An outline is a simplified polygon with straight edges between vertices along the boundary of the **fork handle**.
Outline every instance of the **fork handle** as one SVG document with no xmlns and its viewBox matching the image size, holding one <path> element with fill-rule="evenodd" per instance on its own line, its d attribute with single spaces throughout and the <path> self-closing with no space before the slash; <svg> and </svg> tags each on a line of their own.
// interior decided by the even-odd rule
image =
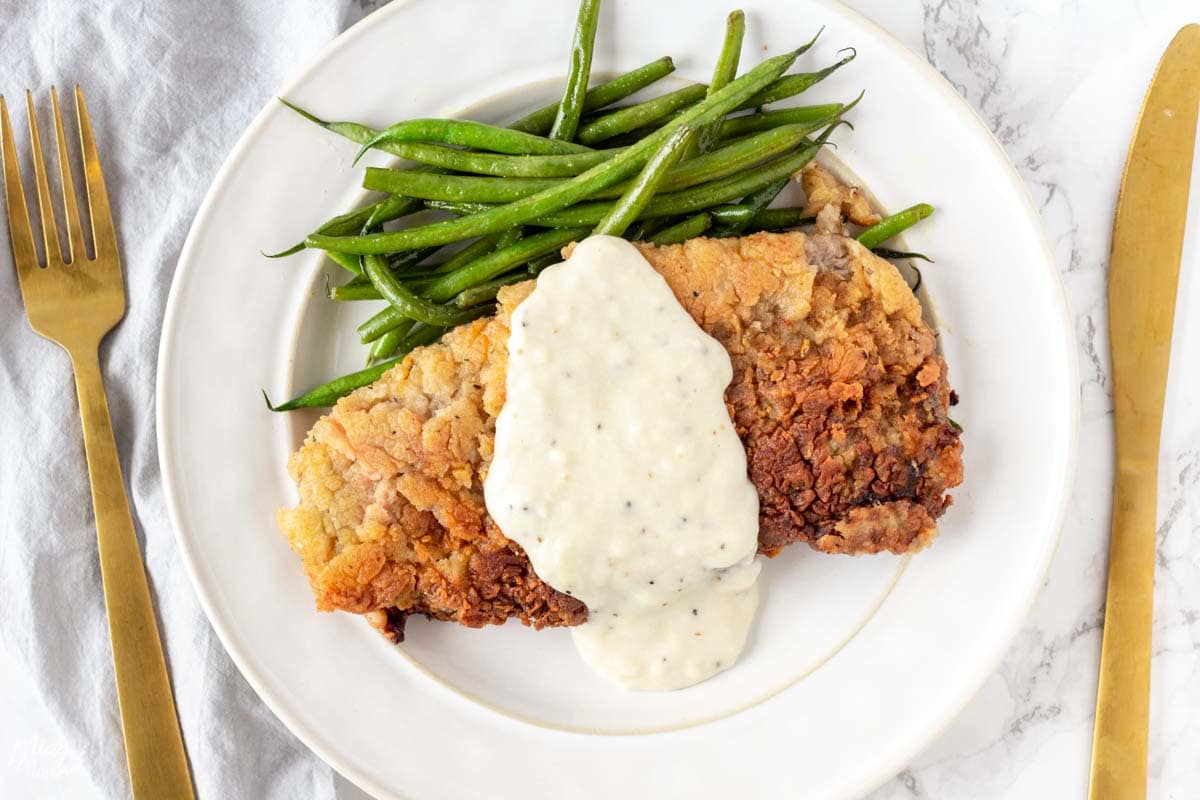
<svg viewBox="0 0 1200 800">
<path fill-rule="evenodd" d="M 146 577 L 126 495 L 96 349 L 71 353 L 82 422 L 96 523 L 99 555 L 132 796 L 137 800 L 164 798 L 190 800 L 194 795 Z"/>
</svg>

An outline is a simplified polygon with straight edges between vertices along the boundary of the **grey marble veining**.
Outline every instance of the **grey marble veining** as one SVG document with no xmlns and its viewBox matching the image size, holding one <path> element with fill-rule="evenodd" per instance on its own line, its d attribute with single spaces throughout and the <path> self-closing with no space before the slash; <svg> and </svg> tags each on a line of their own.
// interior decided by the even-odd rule
<svg viewBox="0 0 1200 800">
<path fill-rule="evenodd" d="M 1080 463 L 1069 519 L 1043 591 L 1010 653 L 965 712 L 905 770 L 870 796 L 870 800 L 913 798 L 1002 798 L 1085 797 L 1103 612 L 1112 476 L 1112 408 L 1105 292 L 1108 247 L 1117 188 L 1136 114 L 1156 62 L 1172 34 L 1186 21 L 1200 21 L 1200 7 L 1188 2 L 1054 3 L 1031 0 L 907 0 L 891 3 L 857 0 L 850 4 L 894 33 L 938 70 L 975 109 L 1012 158 L 1041 216 L 1060 266 L 1079 341 L 1082 408 Z M 1180 288 L 1161 462 L 1151 728 L 1151 798 L 1200 798 L 1200 422 L 1195 398 L 1200 394 L 1200 325 L 1192 319 L 1200 305 L 1200 203 L 1194 203 Z M 1199 178 L 1193 182 L 1193 196 L 1200 196 Z"/>
</svg>

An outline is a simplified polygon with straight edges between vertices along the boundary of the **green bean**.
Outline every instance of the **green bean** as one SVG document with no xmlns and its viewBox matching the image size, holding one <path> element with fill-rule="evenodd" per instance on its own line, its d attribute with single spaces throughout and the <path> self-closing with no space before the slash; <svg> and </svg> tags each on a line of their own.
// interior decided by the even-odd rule
<svg viewBox="0 0 1200 800">
<path fill-rule="evenodd" d="M 529 155 L 510 155 L 470 152 L 435 144 L 404 142 L 392 144 L 387 151 L 409 160 L 451 171 L 508 177 L 571 177 L 618 154 L 621 149 L 609 149 L 570 154 L 537 156 Z"/>
<path fill-rule="evenodd" d="M 839 68 L 854 59 L 853 48 L 848 48 L 852 54 L 827 68 L 815 72 L 798 74 L 781 77 L 755 95 L 737 106 L 734 111 L 757 109 L 769 102 L 776 102 L 799 94 L 822 80 Z M 621 146 L 637 141 L 688 109 L 684 106 L 671 113 L 648 122 L 642 126 L 622 135 L 612 137 L 607 143 L 613 146 Z"/>
<path fill-rule="evenodd" d="M 602 108 L 629 96 L 659 80 L 674 71 L 674 63 L 670 57 L 663 57 L 595 86 L 588 90 L 584 97 L 583 110 L 588 111 Z M 559 109 L 560 103 L 553 103 L 539 109 L 512 123 L 509 128 L 539 135 L 544 135 L 550 131 Z"/>
<path fill-rule="evenodd" d="M 686 240 L 699 236 L 708 230 L 712 224 L 712 216 L 706 213 L 701 213 L 687 218 L 682 221 L 661 231 L 650 237 L 649 242 L 659 246 L 680 243 Z"/>
<path fill-rule="evenodd" d="M 726 30 L 721 50 L 716 63 L 712 79 L 709 85 L 709 94 L 721 88 L 736 76 L 745 33 L 745 16 L 743 11 L 736 10 L 727 15 Z M 711 150 L 716 140 L 720 123 L 712 123 L 700 131 L 696 137 L 694 146 L 697 152 L 703 153 Z"/>
<path fill-rule="evenodd" d="M 720 237 L 741 235 L 755 215 L 765 210 L 791 181 L 790 176 L 766 185 L 741 200 L 741 205 L 747 207 L 752 212 L 749 218 L 743 223 L 735 223 L 723 225 L 718 231 L 714 232 L 714 236 Z"/>
<path fill-rule="evenodd" d="M 495 299 L 499 291 L 503 287 L 531 279 L 530 273 L 524 269 L 497 277 L 467 289 L 458 294 L 454 300 L 455 304 L 461 308 L 472 307 Z"/>
<path fill-rule="evenodd" d="M 521 238 L 523 231 L 519 228 L 515 228 L 500 234 L 489 234 L 478 239 L 460 250 L 428 274 L 419 277 L 424 278 L 431 278 L 453 272 L 462 267 L 498 249 L 510 246 Z M 406 274 L 406 278 L 413 277 Z"/>
<path fill-rule="evenodd" d="M 300 241 L 289 247 L 285 247 L 273 253 L 269 253 L 265 251 L 257 251 L 263 254 L 263 258 L 286 258 L 290 255 L 294 255 L 307 247 L 304 242 Z"/>
<path fill-rule="evenodd" d="M 399 347 L 404 338 L 412 329 L 413 325 L 421 323 L 412 323 L 407 325 L 403 324 L 389 331 L 378 339 L 371 343 L 367 361 L 367 365 L 392 357 Z"/>
<path fill-rule="evenodd" d="M 538 274 L 547 267 L 562 261 L 560 253 L 554 252 L 534 259 L 528 262 L 526 269 L 528 274 L 534 275 Z"/>
<path fill-rule="evenodd" d="M 418 199 L 392 196 L 376 205 L 369 216 L 363 223 L 360 233 L 367 233 L 387 222 L 415 213 L 423 209 L 423 205 Z"/>
<path fill-rule="evenodd" d="M 719 139 L 726 141 L 749 134 L 759 133 L 783 126 L 821 126 L 841 117 L 846 112 L 846 107 L 839 103 L 834 103 L 764 112 L 726 119 L 720 122 L 717 135 Z"/>
<path fill-rule="evenodd" d="M 634 103 L 624 104 L 611 105 L 601 109 L 592 112 L 586 113 L 581 117 L 580 124 L 581 126 L 585 125 L 611 113 L 624 110 L 633 107 Z"/>
<path fill-rule="evenodd" d="M 756 215 L 749 207 L 738 204 L 724 204 L 711 207 L 706 211 L 713 219 L 718 231 L 727 230 L 729 225 L 738 224 L 748 224 Z M 714 235 L 713 238 L 720 238 Z"/>
<path fill-rule="evenodd" d="M 674 63 L 670 57 L 662 57 L 588 90 L 584 100 L 584 110 L 598 109 L 627 97 L 657 81 L 674 71 Z M 370 206 L 349 212 L 329 221 L 316 230 L 317 234 L 337 236 L 358 234 L 367 224 L 380 224 L 420 210 L 421 204 L 402 197 L 391 197 Z M 312 122 L 361 144 L 375 137 L 381 131 L 352 123 L 330 123 L 281 98 L 282 103 Z M 538 135 L 548 133 L 560 105 L 556 103 L 544 107 L 509 125 L 510 129 Z M 386 144 L 384 150 L 409 159 L 411 151 L 402 150 L 417 143 L 394 143 L 399 152 L 392 151 Z M 308 246 L 302 242 L 268 257 L 280 257 L 296 253 Z M 605 160 L 599 157 L 601 151 L 575 154 L 574 158 L 595 159 L 595 163 Z M 571 162 L 565 175 L 574 175 L 594 164 L 577 168 Z M 552 162 L 548 164 L 532 164 L 533 168 L 554 169 L 561 166 Z M 513 159 L 516 168 L 524 158 L 529 165 L 536 157 L 525 157 Z M 461 161 L 456 171 L 470 171 Z M 532 174 L 528 177 L 550 177 L 554 175 Z M 481 159 L 487 156 L 471 153 Z"/>
<path fill-rule="evenodd" d="M 810 40 L 799 48 L 798 49 L 798 54 L 803 54 L 812 48 L 820 37 L 824 30 L 824 26 L 821 26 Z"/>
<path fill-rule="evenodd" d="M 436 253 L 441 247 L 431 247 L 418 250 L 410 251 L 389 255 L 389 264 L 393 272 L 403 275 L 408 275 L 413 268 L 420 266 L 422 262 Z M 364 276 L 363 281 L 369 282 Z"/>
<path fill-rule="evenodd" d="M 368 255 L 363 258 L 364 271 L 371 280 L 372 284 L 396 311 L 406 318 L 431 325 L 451 327 L 465 320 L 462 312 L 430 301 L 416 294 L 398 280 L 388 268 L 386 260 L 378 255 Z"/>
<path fill-rule="evenodd" d="M 325 254 L 329 259 L 339 266 L 355 275 L 362 275 L 358 257 L 347 254 L 327 251 Z"/>
<path fill-rule="evenodd" d="M 661 191 L 673 191 L 738 173 L 751 166 L 792 149 L 803 141 L 807 134 L 824 125 L 824 121 L 818 124 L 783 126 L 733 142 L 715 151 L 698 156 L 674 167 L 670 170 L 660 187 Z M 625 183 L 596 193 L 595 198 L 615 196 L 625 188 Z"/>
<path fill-rule="evenodd" d="M 728 178 L 656 197 L 642 210 L 645 217 L 681 215 L 693 213 L 735 200 L 791 175 L 799 170 L 815 156 L 824 142 L 823 138 L 799 150 Z M 597 224 L 609 210 L 610 204 L 604 201 L 576 205 L 561 211 L 550 213 L 533 220 L 530 224 L 542 227 L 555 227 Z"/>
<path fill-rule="evenodd" d="M 401 197 L 391 197 L 362 208 L 353 210 L 330 220 L 317 229 L 318 233 L 333 235 L 349 235 L 418 211 L 423 207 L 420 202 Z M 359 144 L 364 144 L 379 134 L 378 130 L 358 123 L 327 121 L 280 97 L 280 102 L 304 118 L 323 128 Z M 297 252 L 305 246 L 301 243 L 276 255 L 285 255 Z M 404 157 L 403 152 L 393 153 Z M 388 147 L 382 148 L 391 151 Z"/>
<path fill-rule="evenodd" d="M 667 216 L 644 218 L 638 221 L 636 225 L 636 230 L 632 229 L 627 237 L 631 241 L 647 241 L 654 235 L 670 227 L 681 220 Z"/>
<path fill-rule="evenodd" d="M 451 151 L 457 155 L 451 161 L 454 171 L 508 177 L 572 177 L 621 153 L 622 148 L 609 148 L 571 154 L 538 156 L 534 155 L 510 155 L 475 153 L 465 153 L 461 151 Z"/>
<path fill-rule="evenodd" d="M 499 289 L 508 283 L 497 283 L 513 276 L 526 277 L 526 273 L 520 271 L 508 276 L 503 276 L 464 290 L 455 297 L 455 303 L 460 307 L 469 307 L 494 299 Z M 498 251 L 512 247 L 524 238 L 525 232 L 523 227 L 517 226 L 501 234 L 494 249 Z M 495 284 L 495 290 L 488 296 L 487 286 Z M 508 280 L 509 284 L 517 280 Z M 483 286 L 483 291 L 477 291 Z"/>
<path fill-rule="evenodd" d="M 504 206 L 467 217 L 402 230 L 359 236 L 336 237 L 319 234 L 310 235 L 306 241 L 312 247 L 364 254 L 385 253 L 447 243 L 469 237 L 499 231 L 569 206 L 637 172 L 666 138 L 683 125 L 701 126 L 720 118 L 745 97 L 757 91 L 787 69 L 796 57 L 792 52 L 763 62 L 650 136 L 611 159 L 556 187 Z"/>
<path fill-rule="evenodd" d="M 824 104 L 813 106 L 807 106 L 757 113 L 719 120 L 718 139 L 722 145 L 740 141 L 740 137 L 746 134 L 755 133 L 786 125 L 796 124 L 819 126 L 838 118 L 851 108 L 853 104 L 845 106 L 838 104 Z M 651 126 L 614 139 L 609 142 L 614 148 L 627 146 L 651 134 L 656 130 L 656 126 Z"/>
<path fill-rule="evenodd" d="M 743 204 L 756 209 L 756 213 L 767 208 L 790 182 L 791 176 L 786 179 L 782 179 L 775 183 L 769 184 L 745 197 L 742 201 Z"/>
<path fill-rule="evenodd" d="M 586 152 L 590 149 L 575 143 L 555 140 L 472 121 L 450 119 L 427 118 L 401 121 L 380 132 L 363 144 L 354 159 L 354 164 L 370 149 L 384 142 L 422 141 L 463 146 L 493 152 L 522 155 L 542 155 Z"/>
<path fill-rule="evenodd" d="M 278 98 L 281 103 L 290 109 L 311 122 L 327 130 L 357 143 L 362 144 L 370 140 L 379 133 L 379 130 L 356 122 L 344 121 L 332 121 L 323 119 L 283 98 Z"/>
<path fill-rule="evenodd" d="M 418 200 L 402 197 L 389 197 L 370 205 L 344 213 L 329 220 L 317 229 L 316 233 L 335 236 L 360 234 L 364 228 L 412 214 L 422 209 L 424 205 Z M 303 241 L 278 252 L 264 255 L 269 258 L 280 258 L 297 253 L 308 247 Z"/>
<path fill-rule="evenodd" d="M 380 208 L 386 205 L 395 206 L 393 198 L 385 198 L 376 203 L 344 213 L 329 220 L 321 226 L 318 230 L 336 235 L 358 232 L 367 224 Z M 419 209 L 419 204 L 413 204 L 412 212 L 408 210 L 407 203 L 400 210 L 410 213 Z"/>
<path fill-rule="evenodd" d="M 451 299 L 460 292 L 506 271 L 512 267 L 551 252 L 557 253 L 562 247 L 587 235 L 588 230 L 581 227 L 571 227 L 547 231 L 526 237 L 517 243 L 443 276 L 427 290 L 427 295 L 433 300 L 439 302 Z"/>
<path fill-rule="evenodd" d="M 344 283 L 339 285 L 330 286 L 328 282 L 326 284 L 327 293 L 332 299 L 332 294 L 335 290 L 346 287 L 370 286 L 370 280 L 361 274 L 354 276 Z"/>
<path fill-rule="evenodd" d="M 726 229 L 734 225 L 743 225 L 743 233 L 765 230 L 778 230 L 792 228 L 813 222 L 813 218 L 804 216 L 804 209 L 800 207 L 768 209 L 755 213 L 752 208 L 740 204 L 720 206 L 709 209 L 709 213 Z"/>
<path fill-rule="evenodd" d="M 739 9 L 731 12 L 727 17 L 725 35 L 720 53 L 714 69 L 713 78 L 710 84 L 710 92 L 721 88 L 736 77 L 745 33 L 745 13 Z"/>
<path fill-rule="evenodd" d="M 270 253 L 263 251 L 259 251 L 263 256 L 270 259 L 277 259 L 293 255 L 307 248 L 305 242 L 299 242 L 281 250 Z"/>
<path fill-rule="evenodd" d="M 826 77 L 838 68 L 854 58 L 854 54 L 822 71 L 785 76 L 778 78 L 758 93 L 740 104 L 735 110 L 744 110 L 758 107 L 766 103 L 764 98 L 770 97 L 772 102 L 784 99 L 800 93 Z M 823 26 L 811 40 L 796 50 L 797 55 L 802 54 L 813 46 L 823 31 Z M 853 52 L 852 48 L 846 48 Z"/>
<path fill-rule="evenodd" d="M 934 212 L 934 208 L 928 204 L 921 203 L 910 207 L 885 218 L 878 223 L 864 230 L 858 235 L 857 240 L 868 249 L 873 248 L 928 217 Z"/>
<path fill-rule="evenodd" d="M 516 244 L 524 235 L 523 227 L 517 226 L 501 234 L 496 244 L 495 249 L 502 249 Z"/>
<path fill-rule="evenodd" d="M 926 255 L 918 252 L 905 251 L 901 251 L 880 247 L 871 248 L 873 253 L 883 258 L 894 260 L 906 260 L 917 259 L 925 261 L 929 263 L 935 263 L 933 259 Z"/>
<path fill-rule="evenodd" d="M 584 110 L 598 109 L 631 95 L 675 71 L 671 57 L 662 57 L 588 90 L 584 100 Z M 315 231 L 319 234 L 334 236 L 358 234 L 366 223 L 379 224 L 412 213 L 422 206 L 405 198 L 392 197 L 370 206 L 352 211 L 330 220 Z M 322 119 L 280 97 L 282 103 L 310 121 L 360 144 L 367 142 L 379 134 L 379 130 L 355 123 L 334 123 Z M 560 104 L 555 103 L 540 109 L 509 125 L 510 129 L 538 135 L 548 133 Z M 381 149 L 409 159 L 412 152 L 404 148 L 415 143 L 394 143 L 395 151 L 385 142 Z M 305 243 L 298 244 L 268 256 L 274 258 L 294 254 L 307 247 Z M 572 162 L 564 174 L 573 175 L 589 167 L 576 168 Z M 594 159 L 599 163 L 598 153 L 578 153 L 577 157 Z M 554 169 L 558 165 L 552 164 L 531 164 L 533 168 Z M 456 171 L 470 171 L 461 161 Z M 538 174 L 529 177 L 551 177 Z M 487 156 L 472 153 L 481 159 Z M 513 166 L 519 166 L 519 158 Z"/>
<path fill-rule="evenodd" d="M 593 235 L 621 236 L 632 222 L 639 216 L 655 194 L 667 171 L 682 155 L 693 134 L 693 128 L 685 126 L 677 129 L 647 162 L 635 180 L 613 205 L 593 230 Z"/>
<path fill-rule="evenodd" d="M 405 170 L 392 170 L 369 167 L 363 184 L 365 188 L 396 193 L 446 203 L 494 203 L 511 202 L 561 184 L 562 180 L 548 179 L 479 177 L 475 176 L 436 176 Z M 814 125 L 802 126 L 796 125 L 772 129 L 674 166 L 665 175 L 658 189 L 667 191 L 683 188 L 736 173 L 764 160 L 792 149 L 818 126 Z M 623 182 L 594 194 L 595 198 L 618 197 L 630 188 L 630 182 Z"/>
<path fill-rule="evenodd" d="M 632 242 L 637 241 L 644 241 L 649 238 L 646 230 L 649 219 L 643 219 L 635 222 L 625 233 L 625 238 Z M 655 218 L 660 221 L 666 218 Z"/>
<path fill-rule="evenodd" d="M 589 80 L 594 44 L 600 9 L 600 0 L 581 0 L 573 41 L 570 61 L 563 96 L 549 134 L 552 140 L 574 141 L 580 117 L 582 113 Z"/>
<path fill-rule="evenodd" d="M 756 108 L 800 94 L 826 78 L 842 67 L 854 60 L 856 53 L 855 48 L 845 48 L 842 52 L 849 51 L 849 54 L 837 62 L 819 71 L 783 76 L 761 91 L 744 102 L 739 108 L 743 109 Z"/>
<path fill-rule="evenodd" d="M 410 251 L 388 257 L 389 267 L 394 273 L 408 278 L 411 269 L 439 248 L 428 248 L 418 251 Z M 353 277 L 345 283 L 335 287 L 331 291 L 343 288 L 366 286 L 370 286 L 370 280 L 360 272 L 355 272 Z M 356 270 L 361 270 L 361 262 L 352 265 L 348 259 L 356 258 L 347 254 L 339 254 L 339 265 L 351 271 Z"/>
<path fill-rule="evenodd" d="M 706 97 L 707 87 L 702 84 L 693 84 L 641 103 L 606 114 L 582 126 L 578 131 L 577 137 L 579 142 L 589 145 L 595 144 L 670 117 L 672 113 L 682 108 L 695 105 L 700 100 Z"/>
<path fill-rule="evenodd" d="M 435 272 L 444 273 L 452 272 L 469 263 L 491 252 L 495 248 L 501 234 L 488 234 L 469 244 L 446 261 L 436 267 Z"/>
<path fill-rule="evenodd" d="M 671 73 L 674 69 L 673 61 L 668 56 L 658 59 L 590 89 L 585 96 L 584 110 L 598 109 L 631 95 Z M 280 102 L 310 121 L 332 132 L 361 145 L 377 136 L 382 131 L 359 123 L 327 121 L 280 97 Z M 555 103 L 544 107 L 509 125 L 509 129 L 541 136 L 549 132 L 560 104 Z M 376 148 L 408 159 L 406 143 L 392 143 L 382 142 Z"/>
<path fill-rule="evenodd" d="M 736 142 L 676 165 L 668 171 L 660 187 L 660 191 L 673 191 L 738 173 L 758 163 L 793 149 L 804 141 L 805 136 L 823 125 L 797 125 L 780 127 Z M 618 196 L 629 186 L 626 182 L 598 192 L 593 197 L 598 199 Z"/>
<path fill-rule="evenodd" d="M 672 215 L 693 213 L 721 203 L 725 203 L 789 177 L 811 161 L 824 143 L 819 141 L 796 151 L 737 175 L 681 191 L 663 195 L 655 199 L 646 210 L 648 216 Z"/>
<path fill-rule="evenodd" d="M 552 230 L 526 237 L 519 242 L 505 249 L 496 251 L 456 270 L 442 275 L 436 284 L 427 288 L 424 293 L 426 297 L 434 302 L 443 302 L 452 298 L 461 292 L 507 271 L 518 265 L 559 250 L 563 246 L 588 234 L 588 229 L 580 227 L 561 230 Z M 359 326 L 358 331 L 364 343 L 372 341 L 404 319 L 404 315 L 389 306 Z"/>
<path fill-rule="evenodd" d="M 573 206 L 538 218 L 529 223 L 532 227 L 553 228 L 567 226 L 596 225 L 611 206 L 610 202 L 593 202 Z M 483 213 L 499 206 L 477 203 L 454 203 L 438 201 L 429 201 L 430 207 L 465 215 Z M 667 215 L 659 215 L 649 216 L 644 212 L 642 218 L 637 221 L 640 227 L 639 233 L 646 231 L 652 234 L 673 224 L 673 220 Z M 652 201 L 649 213 L 653 213 L 655 209 Z M 721 208 L 733 208 L 729 204 Z"/>
<path fill-rule="evenodd" d="M 506 249 L 515 245 L 523 239 L 526 233 L 524 226 L 516 226 L 501 234 L 493 251 Z"/>
<path fill-rule="evenodd" d="M 408 196 L 447 201 L 460 201 L 498 203 L 510 202 L 561 185 L 564 180 L 552 178 L 514 178 L 432 175 L 410 171 L 368 167 L 363 182 L 363 187 L 370 190 L 391 192 Z"/>
<path fill-rule="evenodd" d="M 406 353 L 418 346 L 422 346 L 436 341 L 447 329 L 416 323 L 413 327 L 411 332 L 403 339 L 403 348 Z M 492 308 L 480 308 L 474 314 L 474 318 L 485 315 L 495 309 Z"/>
<path fill-rule="evenodd" d="M 406 321 L 398 327 L 388 332 L 371 344 L 373 349 L 380 343 L 392 337 L 395 333 L 400 332 L 398 343 L 388 355 L 382 357 L 388 358 L 398 350 L 406 353 L 412 350 L 416 346 L 429 344 L 440 338 L 448 329 L 435 326 L 429 326 L 422 323 Z M 480 309 L 474 313 L 474 317 L 485 316 L 487 311 L 494 310 L 494 305 L 487 309 Z M 381 351 L 384 346 L 380 346 Z"/>
<path fill-rule="evenodd" d="M 327 292 L 329 299 L 340 302 L 379 300 L 384 297 L 370 282 L 365 283 L 350 283 L 330 287 Z"/>
<path fill-rule="evenodd" d="M 425 345 L 435 341 L 444 332 L 444 328 L 424 326 L 401 341 L 398 349 L 402 354 L 397 357 L 356 372 L 345 375 L 323 384 L 298 397 L 279 405 L 273 405 L 264 390 L 263 395 L 267 405 L 272 411 L 280 412 L 309 407 L 330 407 L 339 399 L 357 389 L 374 382 L 396 365 L 402 362 L 407 353 L 419 346 Z M 486 313 L 486 307 L 474 309 L 476 316 L 480 316 Z"/>
<path fill-rule="evenodd" d="M 526 273 L 535 277 L 546 268 L 555 264 L 562 263 L 563 260 L 560 252 L 556 252 L 531 261 L 527 264 Z"/>
<path fill-rule="evenodd" d="M 427 276 L 409 281 L 405 281 L 403 285 L 415 294 L 422 295 L 435 280 L 437 276 Z"/>
<path fill-rule="evenodd" d="M 389 258 L 389 267 L 395 272 L 407 275 L 409 269 L 434 253 L 439 248 L 426 248 L 421 250 L 405 252 Z M 330 251 L 325 253 L 331 260 L 355 275 L 345 286 L 370 285 L 370 281 L 361 273 L 361 263 L 357 257 L 342 253 L 334 253 Z"/>
<path fill-rule="evenodd" d="M 535 178 L 539 170 L 547 170 L 556 175 L 573 175 L 606 159 L 612 155 L 583 148 L 576 152 L 539 156 L 466 152 L 442 145 L 419 141 L 380 141 L 373 145 L 374 148 L 405 159 L 441 169 L 466 172 L 482 172 L 489 175 L 495 170 L 531 170 Z M 373 142 L 383 131 L 357 123 L 327 121 L 285 100 L 280 101 L 305 118 L 326 129 L 361 145 Z M 345 233 L 354 231 L 362 225 L 358 224 L 340 232 Z M 364 210 L 360 209 L 350 214 L 360 214 Z"/>
<path fill-rule="evenodd" d="M 421 270 L 409 272 L 396 270 L 394 266 L 390 267 L 391 271 L 396 275 L 397 279 L 410 286 L 415 282 L 434 278 L 445 273 L 440 271 L 441 265 L 436 265 L 437 269 L 426 268 Z M 372 287 L 371 281 L 364 276 L 359 276 L 340 286 L 333 287 L 336 289 L 349 289 L 353 291 L 361 289 L 365 290 Z"/>
<path fill-rule="evenodd" d="M 465 217 L 491 211 L 501 207 L 495 204 L 461 201 L 426 200 L 425 204 L 429 209 L 439 210 Z"/>
<path fill-rule="evenodd" d="M 621 148 L 630 146 L 658 131 L 668 123 L 690 109 L 690 107 L 681 110 L 672 117 L 665 120 L 660 120 L 654 123 L 605 141 L 604 145 L 610 148 Z"/>
</svg>

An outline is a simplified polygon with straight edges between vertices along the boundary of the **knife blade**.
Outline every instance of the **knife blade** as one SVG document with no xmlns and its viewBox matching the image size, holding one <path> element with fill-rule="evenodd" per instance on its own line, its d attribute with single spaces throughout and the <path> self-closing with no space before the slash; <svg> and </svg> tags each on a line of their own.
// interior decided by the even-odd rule
<svg viewBox="0 0 1200 800">
<path fill-rule="evenodd" d="M 1200 23 L 1182 28 L 1164 52 L 1147 94 L 1135 129 L 1120 188 L 1112 238 L 1108 290 L 1116 443 L 1116 466 L 1106 605 L 1089 792 L 1089 800 L 1121 800 L 1146 796 L 1150 663 L 1154 584 L 1157 465 L 1176 293 L 1184 236 L 1200 94 Z"/>
</svg>

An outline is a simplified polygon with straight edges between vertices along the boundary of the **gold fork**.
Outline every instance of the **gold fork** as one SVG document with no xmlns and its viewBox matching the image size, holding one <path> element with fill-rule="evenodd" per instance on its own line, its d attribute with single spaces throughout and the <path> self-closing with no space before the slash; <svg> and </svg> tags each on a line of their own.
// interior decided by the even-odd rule
<svg viewBox="0 0 1200 800">
<path fill-rule="evenodd" d="M 75 99 L 94 254 L 88 257 L 68 159 L 63 125 L 56 91 L 51 93 L 69 248 L 66 256 L 61 251 L 32 96 L 26 95 L 46 267 L 40 267 L 22 186 L 7 106 L 0 96 L 3 167 L 11 244 L 26 311 L 33 331 L 65 348 L 73 363 L 95 514 L 99 553 L 129 774 L 134 798 L 193 798 L 191 781 L 140 552 L 135 535 L 112 430 L 98 357 L 99 342 L 125 315 L 125 295 L 115 232 L 94 137 L 82 92 L 76 86 Z"/>
</svg>

